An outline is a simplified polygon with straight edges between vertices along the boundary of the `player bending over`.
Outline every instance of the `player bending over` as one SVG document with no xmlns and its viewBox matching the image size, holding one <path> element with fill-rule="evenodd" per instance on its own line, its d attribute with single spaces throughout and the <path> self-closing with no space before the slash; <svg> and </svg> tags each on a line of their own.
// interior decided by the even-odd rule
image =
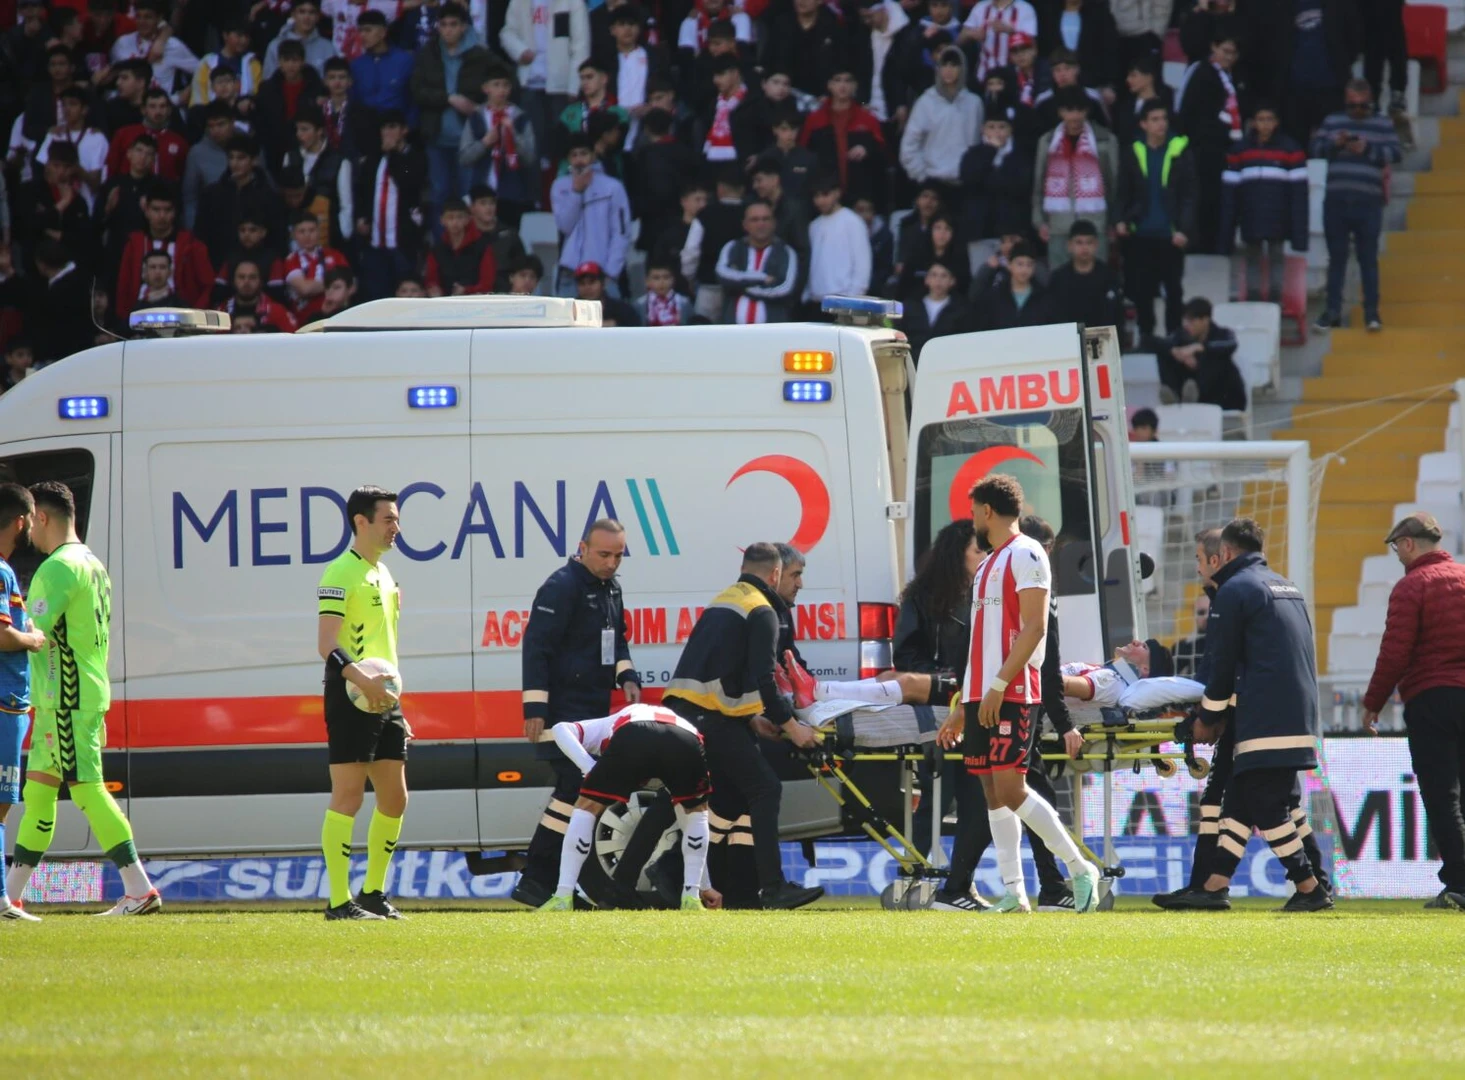
<svg viewBox="0 0 1465 1080">
<path fill-rule="evenodd" d="M 1031 911 L 1024 883 L 1019 846 L 1024 822 L 1070 869 L 1076 913 L 1097 910 L 1099 873 L 1083 856 L 1052 806 L 1026 785 L 1026 763 L 1033 746 L 1037 724 L 1033 708 L 1041 702 L 1040 672 L 1045 652 L 1051 573 L 1044 547 L 1018 529 L 1024 498 L 1020 484 L 1010 475 L 992 474 L 979 481 L 970 492 L 979 542 L 985 537 L 994 550 L 981 566 L 973 583 L 970 650 L 961 710 L 953 709 L 938 734 L 938 743 L 948 749 L 966 731 L 964 760 L 969 772 L 979 777 L 985 794 L 998 865 L 1006 893 L 990 910 L 998 913 Z"/>
<path fill-rule="evenodd" d="M 581 869 L 592 848 L 595 824 L 609 803 L 627 803 L 630 794 L 654 778 L 662 782 L 682 816 L 684 872 L 682 911 L 720 906 L 720 895 L 702 886 L 710 836 L 707 800 L 711 787 L 701 736 L 693 725 L 665 707 L 635 703 L 608 717 L 556 724 L 552 730 L 555 743 L 582 770 L 584 780 L 564 838 L 557 891 L 539 910 L 564 911 L 572 909 L 572 897 Z"/>
</svg>

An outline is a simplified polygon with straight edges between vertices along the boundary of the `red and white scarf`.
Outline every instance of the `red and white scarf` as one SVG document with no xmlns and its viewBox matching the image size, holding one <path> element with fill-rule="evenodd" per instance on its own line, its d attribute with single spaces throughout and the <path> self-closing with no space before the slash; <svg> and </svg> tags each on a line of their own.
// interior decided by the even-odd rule
<svg viewBox="0 0 1465 1080">
<path fill-rule="evenodd" d="M 1107 209 L 1104 180 L 1092 126 L 1086 122 L 1076 145 L 1071 146 L 1064 127 L 1060 125 L 1055 131 L 1049 147 L 1049 154 L 1044 180 L 1043 208 L 1047 213 L 1104 214 Z"/>
<path fill-rule="evenodd" d="M 1242 121 L 1234 82 L 1227 71 L 1213 64 L 1226 93 L 1225 103 L 1219 114 L 1220 121 L 1228 126 L 1231 140 L 1239 142 L 1243 137 Z"/>
<path fill-rule="evenodd" d="M 767 321 L 766 305 L 759 299 L 745 295 L 740 295 L 735 305 L 734 322 L 738 325 L 763 324 Z M 772 248 L 771 244 L 761 250 L 749 246 L 749 261 L 747 269 L 751 272 L 761 272 L 767 257 Z"/>
<path fill-rule="evenodd" d="M 493 174 L 491 183 L 496 187 L 503 170 L 515 171 L 519 168 L 520 162 L 515 140 L 512 114 L 509 108 L 498 110 L 486 110 L 488 127 L 498 131 L 498 138 L 492 150 L 491 157 Z"/>
<path fill-rule="evenodd" d="M 653 292 L 647 292 L 647 313 L 646 322 L 647 326 L 675 326 L 680 325 L 680 320 L 676 295 L 674 291 L 664 299 Z"/>
<path fill-rule="evenodd" d="M 350 104 L 337 106 L 328 98 L 322 105 L 322 109 L 326 123 L 327 143 L 331 149 L 340 150 L 345 132 L 347 111 Z"/>
<path fill-rule="evenodd" d="M 147 237 L 147 244 L 140 262 L 140 270 L 144 269 L 148 255 L 157 252 L 166 252 L 170 260 L 170 273 L 167 283 L 167 292 L 176 292 L 175 278 L 176 274 L 176 237 L 165 241 Z M 146 299 L 148 290 L 144 274 L 139 286 L 138 297 L 139 301 Z"/>
<path fill-rule="evenodd" d="M 695 9 L 697 21 L 696 53 L 700 55 L 705 50 L 708 39 L 708 32 L 711 22 L 711 18 L 705 8 L 704 0 L 696 0 Z M 730 5 L 726 4 L 716 17 L 720 21 L 730 21 L 732 17 L 732 11 Z"/>
<path fill-rule="evenodd" d="M 401 241 L 398 232 L 399 189 L 390 172 L 389 154 L 383 154 L 377 169 L 373 189 L 373 214 L 370 241 L 372 247 L 382 249 L 396 249 Z"/>
<path fill-rule="evenodd" d="M 1015 69 L 1017 78 L 1018 99 L 1021 104 L 1028 106 L 1033 106 L 1036 92 L 1036 81 L 1032 71 L 1025 72 L 1020 69 Z"/>
<path fill-rule="evenodd" d="M 704 144 L 704 157 L 710 162 L 736 160 L 736 150 L 734 145 L 731 118 L 733 111 L 740 105 L 747 93 L 746 87 L 741 87 L 730 96 L 719 95 L 716 101 L 713 121 Z"/>
</svg>

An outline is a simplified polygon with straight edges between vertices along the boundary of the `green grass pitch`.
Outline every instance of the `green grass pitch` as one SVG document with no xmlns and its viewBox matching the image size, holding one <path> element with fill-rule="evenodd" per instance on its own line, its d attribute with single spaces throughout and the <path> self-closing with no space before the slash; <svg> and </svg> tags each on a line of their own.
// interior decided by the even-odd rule
<svg viewBox="0 0 1465 1080">
<path fill-rule="evenodd" d="M 519 911 L 413 910 L 402 924 L 326 924 L 317 912 L 191 912 L 117 921 L 56 914 L 39 925 L 0 923 L 0 967 L 7 993 L 0 1058 L 5 1076 L 530 1076 L 563 1077 L 847 1076 L 996 1075 L 1046 1077 L 1445 1077 L 1465 1075 L 1465 916 L 1402 904 L 1345 902 L 1331 914 L 1284 916 L 1255 905 L 1224 915 L 1170 915 L 1129 899 L 1111 914 L 990 917 L 829 906 L 793 913 L 581 913 L 551 916 Z"/>
</svg>

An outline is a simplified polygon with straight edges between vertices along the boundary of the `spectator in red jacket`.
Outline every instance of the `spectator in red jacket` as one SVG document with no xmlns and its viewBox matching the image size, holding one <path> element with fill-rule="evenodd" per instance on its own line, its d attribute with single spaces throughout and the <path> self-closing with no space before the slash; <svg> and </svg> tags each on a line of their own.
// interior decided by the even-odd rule
<svg viewBox="0 0 1465 1080">
<path fill-rule="evenodd" d="M 253 315 L 258 325 L 267 324 L 287 333 L 293 333 L 297 326 L 295 319 L 285 305 L 273 300 L 264 292 L 265 276 L 268 270 L 259 260 L 245 256 L 235 261 L 232 270 L 232 295 L 219 306 L 219 310 L 227 312 L 234 318 Z"/>
<path fill-rule="evenodd" d="M 301 208 L 292 217 L 291 229 L 296 251 L 284 260 L 283 272 L 286 295 L 293 308 L 293 314 L 301 325 L 311 320 L 323 310 L 327 285 L 326 276 L 332 270 L 351 265 L 345 255 L 331 247 L 322 245 L 321 219 L 310 210 Z"/>
<path fill-rule="evenodd" d="M 206 247 L 188 231 L 177 228 L 178 198 L 170 186 L 159 182 L 147 195 L 144 210 L 148 228 L 132 232 L 122 252 L 116 295 L 116 311 L 124 322 L 143 296 L 145 288 L 143 281 L 144 260 L 151 251 L 166 251 L 172 258 L 171 289 L 189 306 L 206 307 L 215 275 Z"/>
<path fill-rule="evenodd" d="M 494 292 L 497 264 L 494 247 L 474 226 L 467 205 L 461 200 L 449 200 L 441 211 L 442 237 L 430 250 L 426 260 L 425 281 L 428 296 L 435 297 L 450 295 L 480 294 Z"/>
<path fill-rule="evenodd" d="M 862 198 L 869 198 L 879 210 L 886 205 L 886 171 L 888 154 L 881 123 L 874 113 L 857 102 L 858 81 L 847 65 L 841 64 L 828 83 L 829 95 L 806 120 L 800 140 L 801 144 L 814 152 L 823 171 L 837 174 L 846 199 L 851 203 Z"/>
<path fill-rule="evenodd" d="M 107 175 L 115 175 L 127 170 L 126 154 L 135 139 L 142 134 L 151 135 L 157 144 L 157 154 L 154 167 L 157 175 L 175 183 L 182 181 L 190 145 L 182 135 L 170 128 L 173 116 L 173 104 L 167 93 L 160 89 L 152 89 L 145 96 L 142 123 L 124 126 L 113 135 L 107 158 Z"/>
<path fill-rule="evenodd" d="M 1363 727 L 1376 734 L 1379 715 L 1397 686 L 1404 703 L 1404 716 L 1411 755 L 1432 838 L 1443 862 L 1438 875 L 1445 888 L 1427 907 L 1465 910 L 1465 821 L 1462 817 L 1461 784 L 1465 769 L 1465 568 L 1438 546 L 1443 533 L 1433 515 L 1419 511 L 1400 520 L 1385 540 L 1406 570 L 1391 592 L 1385 628 L 1375 669 L 1364 697 Z"/>
</svg>

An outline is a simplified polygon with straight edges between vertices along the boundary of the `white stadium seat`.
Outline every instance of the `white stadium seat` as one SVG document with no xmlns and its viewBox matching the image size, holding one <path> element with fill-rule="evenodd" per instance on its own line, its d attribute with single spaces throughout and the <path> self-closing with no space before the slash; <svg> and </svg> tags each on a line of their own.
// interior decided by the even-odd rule
<svg viewBox="0 0 1465 1080">
<path fill-rule="evenodd" d="M 1394 554 L 1369 555 L 1364 559 L 1358 596 L 1359 606 L 1371 608 L 1378 611 L 1386 611 L 1389 596 L 1394 585 L 1403 576 L 1403 569 Z"/>
<path fill-rule="evenodd" d="M 1281 309 L 1275 302 L 1215 303 L 1213 317 L 1217 324 L 1233 330 L 1238 338 L 1236 364 L 1249 391 L 1276 385 L 1281 374 L 1280 337 Z"/>
<path fill-rule="evenodd" d="M 1215 304 L 1227 302 L 1232 294 L 1232 266 L 1229 256 L 1213 255 L 1192 255 L 1185 258 L 1182 291 L 1186 300 L 1196 297 L 1205 297 Z"/>
<path fill-rule="evenodd" d="M 1364 635 L 1356 634 L 1329 633 L 1329 671 L 1335 674 L 1355 674 L 1363 678 L 1371 673 L 1378 656 L 1381 633 Z"/>
<path fill-rule="evenodd" d="M 1127 353 L 1122 356 L 1122 366 L 1126 403 L 1132 407 L 1157 407 L 1160 403 L 1159 391 L 1161 385 L 1159 376 L 1158 359 L 1154 354 L 1140 353 Z"/>
<path fill-rule="evenodd" d="M 1156 410 L 1160 422 L 1159 437 L 1163 442 L 1211 442 L 1222 441 L 1222 411 L 1220 406 L 1196 403 L 1159 406 Z"/>
<path fill-rule="evenodd" d="M 1462 470 L 1462 463 L 1460 455 L 1446 452 L 1436 452 L 1423 454 L 1420 459 L 1418 479 L 1421 483 L 1448 483 L 1452 482 L 1458 486 L 1461 480 Z"/>
</svg>

